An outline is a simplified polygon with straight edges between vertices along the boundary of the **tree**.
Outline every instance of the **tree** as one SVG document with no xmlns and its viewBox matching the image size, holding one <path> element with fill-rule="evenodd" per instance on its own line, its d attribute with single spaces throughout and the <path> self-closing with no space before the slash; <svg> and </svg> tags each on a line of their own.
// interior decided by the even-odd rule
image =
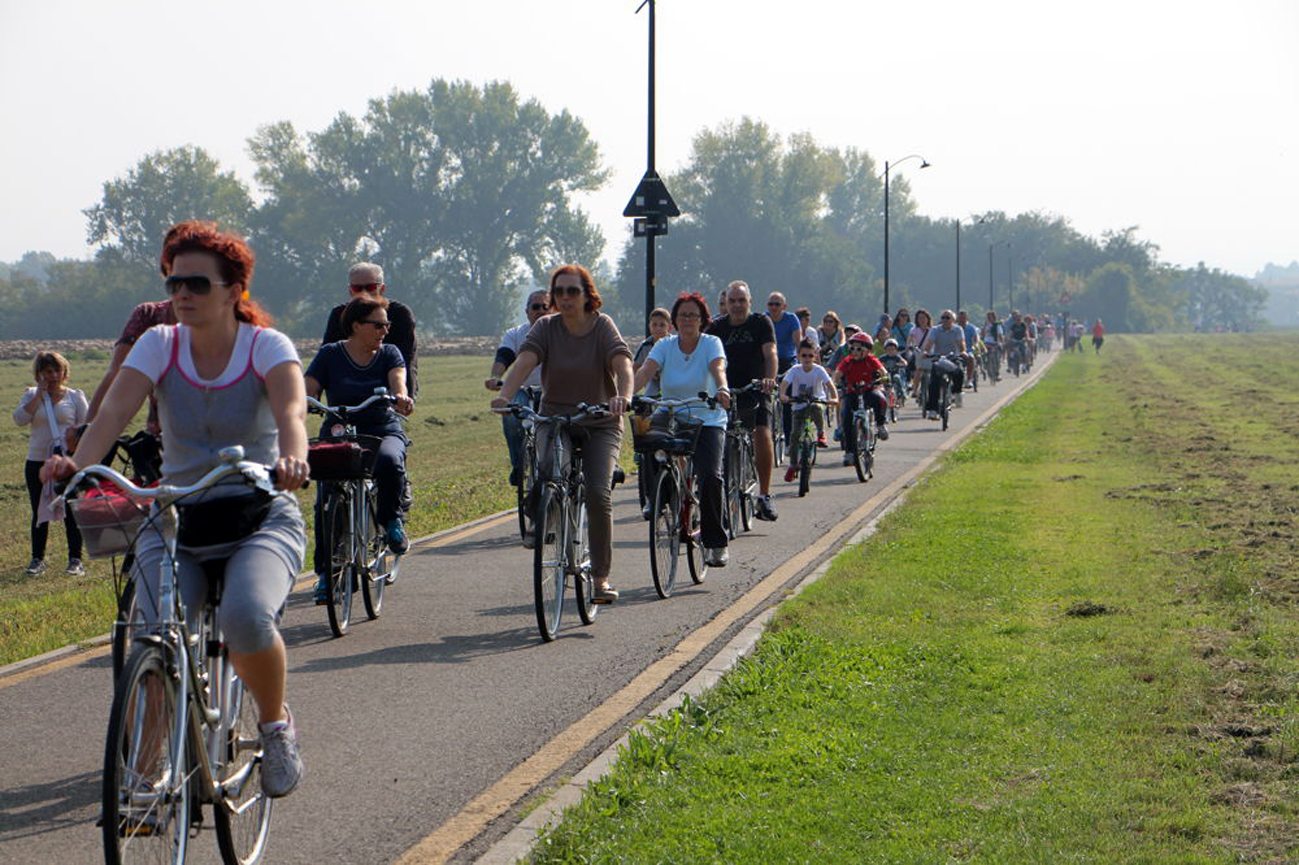
<svg viewBox="0 0 1299 865">
<path fill-rule="evenodd" d="M 88 240 L 92 244 L 119 249 L 124 260 L 155 268 L 166 231 L 177 222 L 189 219 L 213 220 L 231 231 L 247 231 L 252 205 L 247 188 L 232 172 L 221 172 L 217 161 L 199 147 L 185 146 L 147 155 L 123 177 L 105 182 L 101 201 L 83 212 L 88 220 Z"/>
</svg>

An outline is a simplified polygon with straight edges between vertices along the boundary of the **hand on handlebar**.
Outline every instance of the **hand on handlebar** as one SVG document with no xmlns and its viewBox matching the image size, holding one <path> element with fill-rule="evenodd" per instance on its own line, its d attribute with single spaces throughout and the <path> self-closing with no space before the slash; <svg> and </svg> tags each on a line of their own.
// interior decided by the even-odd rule
<svg viewBox="0 0 1299 865">
<path fill-rule="evenodd" d="M 310 469 L 307 462 L 292 456 L 281 456 L 274 466 L 276 489 L 291 492 L 303 487 L 309 478 Z"/>
<path fill-rule="evenodd" d="M 503 383 L 502 379 L 498 377 L 490 377 L 485 380 L 484 384 L 486 388 L 491 391 L 499 391 Z"/>
<path fill-rule="evenodd" d="M 491 401 L 490 406 L 492 411 L 498 413 L 508 413 L 510 404 L 508 400 L 498 396 Z"/>
<path fill-rule="evenodd" d="M 608 401 L 609 411 L 614 418 L 621 418 L 630 406 L 630 401 L 627 397 L 619 396 L 614 396 Z"/>
<path fill-rule="evenodd" d="M 762 381 L 762 392 L 765 394 L 770 394 L 776 387 L 776 380 L 772 378 L 764 378 Z"/>
<path fill-rule="evenodd" d="M 405 416 L 409 416 L 413 413 L 414 407 L 414 402 L 412 398 L 406 395 L 399 395 L 394 398 L 394 410 L 399 414 Z"/>
</svg>

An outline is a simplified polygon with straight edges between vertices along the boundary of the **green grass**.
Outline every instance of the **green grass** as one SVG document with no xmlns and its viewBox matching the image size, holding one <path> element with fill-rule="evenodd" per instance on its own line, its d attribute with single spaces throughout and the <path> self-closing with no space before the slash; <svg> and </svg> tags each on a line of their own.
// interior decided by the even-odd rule
<svg viewBox="0 0 1299 865">
<path fill-rule="evenodd" d="M 407 533 L 416 538 L 514 505 L 514 490 L 507 485 L 508 463 L 499 419 L 487 409 L 491 394 L 482 387 L 492 360 L 488 357 L 453 356 L 421 359 L 421 399 L 407 429 L 413 441 L 407 463 L 416 498 Z M 46 574 L 32 578 L 21 573 L 29 558 L 29 510 L 22 472 L 29 432 L 9 422 L 0 436 L 0 665 L 105 633 L 112 618 L 112 595 L 108 561 L 88 561 L 86 578 L 65 577 L 61 572 L 67 551 L 62 526 L 51 527 Z M 0 393 L 8 393 L 13 406 L 31 379 L 29 361 L 0 361 Z M 91 393 L 108 365 L 105 358 L 70 358 L 73 376 L 70 385 Z M 300 496 L 310 529 L 312 491 Z M 308 426 L 313 435 L 319 426 L 319 418 L 309 417 Z"/>
<path fill-rule="evenodd" d="M 1298 338 L 1279 337 L 1113 338 L 1101 357 L 1071 355 L 981 434 L 953 453 L 865 543 L 839 556 L 827 576 L 784 607 L 754 653 L 705 697 L 634 733 L 617 766 L 537 846 L 538 862 L 866 861 L 879 862 L 1215 862 L 1291 860 L 1299 850 L 1295 789 L 1299 749 L 1299 625 L 1295 620 L 1294 516 L 1299 503 Z"/>
</svg>

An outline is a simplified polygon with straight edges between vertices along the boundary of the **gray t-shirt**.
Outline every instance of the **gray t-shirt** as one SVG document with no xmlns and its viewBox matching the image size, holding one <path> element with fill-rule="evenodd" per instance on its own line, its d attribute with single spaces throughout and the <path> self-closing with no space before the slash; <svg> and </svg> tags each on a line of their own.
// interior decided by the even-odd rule
<svg viewBox="0 0 1299 865">
<path fill-rule="evenodd" d="M 954 326 L 945 329 L 942 325 L 931 329 L 926 341 L 926 346 L 923 347 L 926 352 L 940 355 L 944 355 L 960 351 L 964 335 L 961 328 Z"/>
<path fill-rule="evenodd" d="M 583 402 L 590 404 L 605 403 L 618 394 L 611 361 L 620 355 L 632 360 L 632 354 L 612 319 L 604 313 L 597 313 L 596 321 L 588 332 L 580 336 L 570 333 L 564 325 L 560 314 L 552 314 L 539 319 L 532 327 L 520 351 L 535 352 L 542 364 L 542 414 L 570 414 Z M 612 417 L 582 423 L 592 426 L 619 426 L 619 420 Z"/>
</svg>

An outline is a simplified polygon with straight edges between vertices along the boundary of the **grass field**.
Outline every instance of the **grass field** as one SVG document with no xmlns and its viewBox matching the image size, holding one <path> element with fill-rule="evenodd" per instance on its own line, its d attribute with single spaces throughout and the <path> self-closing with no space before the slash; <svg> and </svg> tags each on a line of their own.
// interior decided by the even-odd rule
<svg viewBox="0 0 1299 865">
<path fill-rule="evenodd" d="M 415 496 L 408 533 L 415 538 L 514 505 L 514 490 L 507 485 L 508 463 L 499 419 L 487 409 L 491 395 L 481 385 L 492 363 L 489 357 L 456 356 L 421 359 L 421 399 L 408 427 L 413 442 L 407 460 Z M 0 665 L 107 632 L 112 615 L 112 595 L 108 561 L 88 561 L 86 578 L 65 577 L 66 547 L 62 526 L 52 526 L 47 553 L 48 571 L 39 577 L 27 577 L 21 572 L 29 560 L 29 510 L 22 472 L 29 432 L 7 420 L 0 433 Z M 0 393 L 9 394 L 10 412 L 32 379 L 27 361 L 0 361 Z M 105 357 L 71 358 L 73 386 L 91 393 L 107 366 Z M 313 492 L 301 495 L 308 521 Z M 315 434 L 320 420 L 308 418 L 309 431 Z"/>
<path fill-rule="evenodd" d="M 783 608 L 755 651 L 710 694 L 633 734 L 619 762 L 536 848 L 537 862 L 1181 862 L 1295 861 L 1299 854 L 1299 691 L 1299 623 L 1296 619 L 1295 523 L 1299 502 L 1299 336 L 1107 339 L 1103 356 L 1069 355 L 985 431 L 951 454 L 867 542 L 841 555 L 825 577 Z"/>
</svg>

